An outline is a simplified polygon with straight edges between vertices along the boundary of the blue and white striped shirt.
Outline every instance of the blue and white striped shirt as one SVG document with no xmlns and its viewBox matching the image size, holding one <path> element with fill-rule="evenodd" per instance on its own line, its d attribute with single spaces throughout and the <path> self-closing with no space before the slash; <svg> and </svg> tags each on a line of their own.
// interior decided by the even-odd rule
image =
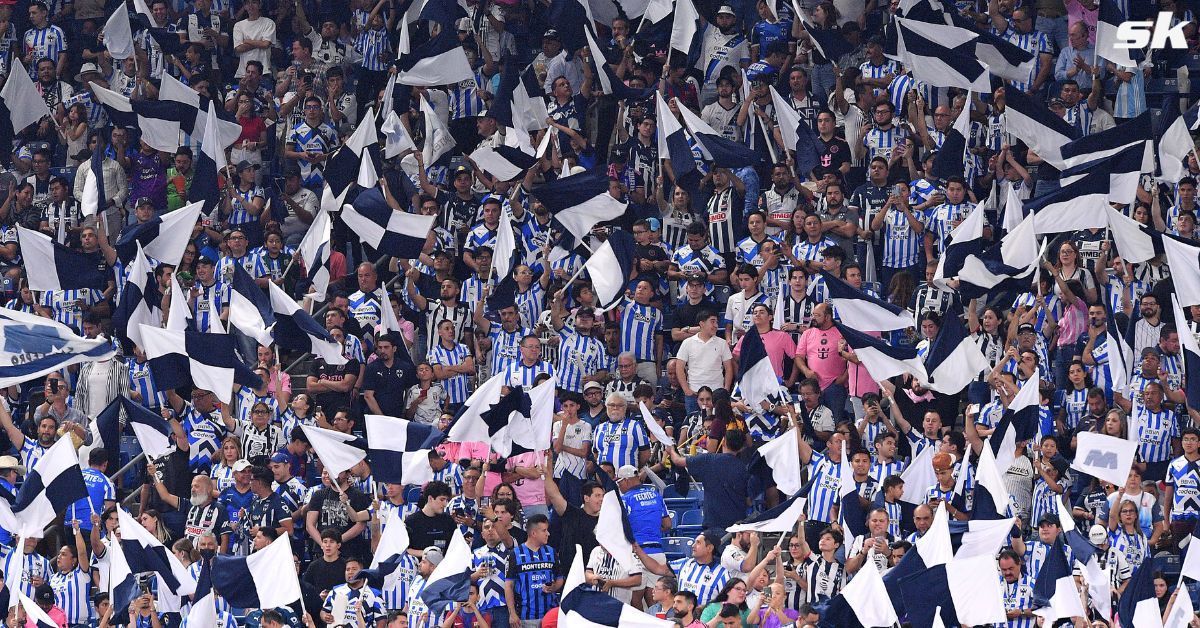
<svg viewBox="0 0 1200 628">
<path fill-rule="evenodd" d="M 1000 575 L 1000 581 L 1004 591 L 1004 603 L 1005 611 L 1022 610 L 1030 610 L 1034 609 L 1033 584 L 1033 578 L 1022 574 L 1015 582 L 1009 583 Z M 1031 615 L 1018 617 L 1004 623 L 996 624 L 996 628 L 1034 628 L 1037 618 Z"/>
<path fill-rule="evenodd" d="M 712 601 L 729 580 L 730 576 L 729 572 L 716 560 L 708 564 L 701 564 L 693 558 L 686 558 L 670 562 L 671 569 L 677 574 L 679 590 L 692 592 L 696 597 L 697 608 Z"/>
<path fill-rule="evenodd" d="M 1109 533 L 1110 545 L 1117 551 L 1123 553 L 1131 569 L 1139 567 L 1149 554 L 1149 545 L 1148 540 L 1139 527 L 1133 534 L 1127 533 L 1122 527 Z"/>
<path fill-rule="evenodd" d="M 892 475 L 898 475 L 902 473 L 906 466 L 904 460 L 895 460 L 889 463 L 884 463 L 876 461 L 872 463 L 869 474 L 873 478 L 881 485 L 886 478 Z"/>
<path fill-rule="evenodd" d="M 90 616 L 89 608 L 91 580 L 90 570 L 86 573 L 78 565 L 68 573 L 59 571 L 50 576 L 48 581 L 55 593 L 55 603 L 64 613 L 68 625 L 88 623 Z"/>
<path fill-rule="evenodd" d="M 955 204 L 947 202 L 931 209 L 928 215 L 927 227 L 936 240 L 938 252 L 944 252 L 950 234 L 960 221 L 965 219 L 976 207 L 969 202 L 965 201 L 961 203 Z"/>
<path fill-rule="evenodd" d="M 487 336 L 492 340 L 492 352 L 490 368 L 490 373 L 494 375 L 507 374 L 510 366 L 520 360 L 520 352 L 519 347 L 522 338 L 532 332 L 527 328 L 519 327 L 511 332 L 506 331 L 501 324 L 492 323 Z"/>
<path fill-rule="evenodd" d="M 22 553 L 24 562 L 20 585 L 22 594 L 32 598 L 36 588 L 31 579 L 37 577 L 49 581 L 55 571 L 49 560 L 37 553 Z M 4 546 L 3 570 L 5 574 L 13 573 L 13 570 L 18 569 L 13 559 L 19 554 L 11 548 Z"/>
<path fill-rule="evenodd" d="M 59 56 L 68 49 L 67 41 L 64 31 L 56 25 L 51 24 L 41 29 L 31 28 L 24 33 L 24 42 L 26 50 L 32 53 L 32 57 L 35 62 L 30 64 L 28 68 L 31 80 L 37 81 L 37 60 L 46 58 L 57 63 Z"/>
<path fill-rule="evenodd" d="M 894 208 L 889 208 L 884 225 L 883 256 L 881 262 L 882 266 L 890 268 L 906 268 L 916 264 L 921 250 L 922 238 L 921 234 L 913 230 L 905 213 Z"/>
<path fill-rule="evenodd" d="M 560 388 L 578 393 L 583 393 L 583 378 L 594 374 L 602 369 L 605 352 L 603 343 L 595 337 L 581 335 L 572 329 L 564 327 L 559 333 L 558 364 L 558 384 Z"/>
<path fill-rule="evenodd" d="M 409 587 L 419 576 L 418 570 L 420 559 L 405 552 L 399 555 L 395 573 L 399 573 L 394 582 L 393 586 L 382 589 L 381 594 L 382 602 L 385 609 L 390 610 L 402 609 L 406 606 L 409 595 Z M 404 525 L 401 520 L 398 525 Z"/>
<path fill-rule="evenodd" d="M 627 465 L 638 466 L 638 452 L 650 448 L 650 442 L 645 426 L 641 421 L 627 417 L 618 422 L 606 421 L 596 426 L 593 431 L 593 447 L 597 464 L 611 464 L 615 469 Z"/>
<path fill-rule="evenodd" d="M 630 301 L 622 308 L 620 328 L 621 332 L 620 347 L 621 352 L 632 352 L 638 361 L 656 361 L 656 350 L 663 323 L 663 314 L 659 309 L 651 305 L 643 305 Z"/>
<path fill-rule="evenodd" d="M 1140 430 L 1134 434 L 1139 442 L 1138 452 L 1141 460 L 1149 463 L 1170 461 L 1172 450 L 1172 439 L 1180 437 L 1180 431 L 1175 412 L 1164 407 L 1154 413 L 1140 403 L 1135 403 L 1133 410 L 1133 420 L 1131 426 L 1140 426 Z"/>
<path fill-rule="evenodd" d="M 314 128 L 306 122 L 302 122 L 292 129 L 287 140 L 294 151 L 299 152 L 309 151 L 318 153 L 331 154 L 339 145 L 337 132 L 327 122 L 323 121 Z M 324 182 L 323 173 L 323 166 L 319 163 L 311 163 L 304 159 L 298 161 L 300 168 L 301 180 L 305 186 L 319 186 Z"/>
<path fill-rule="evenodd" d="M 394 56 L 392 43 L 385 28 L 376 30 L 365 30 L 359 34 L 354 43 L 354 49 L 361 57 L 361 64 L 363 69 L 374 72 L 382 72 L 388 70 L 390 59 Z"/>
<path fill-rule="evenodd" d="M 488 83 L 480 70 L 476 70 L 472 78 L 462 81 L 448 89 L 449 118 L 453 120 L 476 117 L 485 107 L 484 102 L 480 94 L 480 86 Z"/>
<path fill-rule="evenodd" d="M 129 371 L 131 392 L 137 392 L 140 396 L 139 404 L 151 409 L 157 410 L 167 405 L 165 393 L 157 391 L 152 373 L 148 362 L 138 362 L 136 358 L 130 356 L 126 361 Z"/>
<path fill-rule="evenodd" d="M 814 479 L 806 507 L 809 520 L 833 523 L 832 509 L 837 506 L 841 482 L 841 465 L 828 459 L 823 453 L 814 452 L 809 463 L 809 476 Z"/>
<path fill-rule="evenodd" d="M 1003 33 L 995 33 L 1004 39 L 1026 51 L 1033 54 L 1035 63 L 1028 78 L 1023 81 L 1009 81 L 1013 88 L 1023 91 L 1028 91 L 1032 86 L 1041 69 L 1043 63 L 1042 54 L 1052 54 L 1053 49 L 1046 34 L 1035 30 L 1025 33 L 1019 33 L 1010 27 Z"/>
<path fill-rule="evenodd" d="M 221 312 L 229 304 L 230 294 L 229 284 L 218 280 L 209 287 L 197 281 L 194 285 L 200 289 L 194 304 L 192 313 L 197 329 L 201 331 L 206 331 L 210 329 L 213 317 L 220 318 Z"/>
<path fill-rule="evenodd" d="M 445 348 L 440 341 L 429 350 L 427 360 L 430 365 L 455 366 L 462 365 L 470 355 L 470 351 L 464 344 L 455 343 L 452 348 Z M 459 373 L 440 381 L 443 389 L 446 393 L 448 402 L 452 404 L 463 404 L 469 396 L 469 380 L 466 374 Z"/>
</svg>

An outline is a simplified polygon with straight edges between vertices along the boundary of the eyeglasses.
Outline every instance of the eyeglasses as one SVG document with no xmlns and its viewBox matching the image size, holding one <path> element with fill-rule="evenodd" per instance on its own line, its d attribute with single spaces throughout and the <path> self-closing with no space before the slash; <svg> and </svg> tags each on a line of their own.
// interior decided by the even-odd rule
<svg viewBox="0 0 1200 628">
<path fill-rule="evenodd" d="M 245 236 L 239 235 L 233 235 L 228 238 L 228 240 L 245 240 L 246 238 Z"/>
<path fill-rule="evenodd" d="M 310 105 L 305 105 L 305 109 L 312 110 L 317 110 L 321 109 L 321 105 L 316 105 L 308 104 Z"/>
</svg>

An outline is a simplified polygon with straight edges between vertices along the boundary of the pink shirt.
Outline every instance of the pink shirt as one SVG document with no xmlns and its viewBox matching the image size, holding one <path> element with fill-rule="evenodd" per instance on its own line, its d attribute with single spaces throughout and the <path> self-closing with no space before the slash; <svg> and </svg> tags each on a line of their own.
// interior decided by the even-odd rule
<svg viewBox="0 0 1200 628">
<path fill-rule="evenodd" d="M 1081 20 L 1088 26 L 1089 32 L 1089 43 L 1094 45 L 1096 40 L 1096 26 L 1098 18 L 1098 8 L 1087 9 L 1077 0 L 1065 0 L 1064 4 L 1067 10 L 1068 18 L 1068 29 Z"/>
<path fill-rule="evenodd" d="M 878 382 L 870 375 L 867 369 L 863 364 L 848 363 L 848 391 L 851 396 L 856 397 L 860 397 L 869 392 L 880 393 L 880 388 Z M 875 338 L 882 338 L 881 332 L 873 331 L 864 333 Z M 854 353 L 853 349 L 848 348 L 850 354 Z"/>
<path fill-rule="evenodd" d="M 446 442 L 436 448 L 447 460 L 456 461 L 464 459 L 479 460 L 483 460 L 489 455 L 489 447 L 487 443 L 483 442 L 466 442 L 460 443 Z"/>
<path fill-rule="evenodd" d="M 545 480 L 536 478 L 520 478 L 514 484 L 517 499 L 523 507 L 546 504 L 545 489 Z M 507 467 L 507 471 L 514 471 L 518 467 L 534 467 L 540 465 L 545 465 L 545 456 L 540 452 L 531 452 L 509 457 Z"/>
<path fill-rule="evenodd" d="M 821 330 L 816 327 L 810 327 L 802 334 L 795 353 L 804 357 L 809 368 L 817 374 L 820 386 L 822 390 L 847 371 L 847 361 L 838 354 L 839 342 L 843 339 L 840 331 L 835 327 L 831 326 L 828 330 Z"/>
<path fill-rule="evenodd" d="M 784 376 L 784 358 L 792 359 L 798 350 L 791 334 L 778 330 L 772 330 L 761 336 L 769 360 L 778 378 Z M 739 359 L 744 334 L 736 343 L 733 353 L 735 359 Z"/>
<path fill-rule="evenodd" d="M 59 628 L 66 628 L 67 622 L 65 612 L 55 605 L 47 611 L 47 614 L 55 623 Z M 26 628 L 37 628 L 37 623 L 31 618 L 27 618 L 27 621 L 25 625 Z"/>
</svg>

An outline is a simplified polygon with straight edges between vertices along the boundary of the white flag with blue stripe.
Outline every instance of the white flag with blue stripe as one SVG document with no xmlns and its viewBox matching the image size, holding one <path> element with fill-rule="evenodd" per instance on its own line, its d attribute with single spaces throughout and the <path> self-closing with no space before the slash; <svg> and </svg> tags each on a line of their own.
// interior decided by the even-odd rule
<svg viewBox="0 0 1200 628">
<path fill-rule="evenodd" d="M 66 326 L 51 319 L 33 314 L 0 307 L 0 386 L 5 387 L 36 379 L 69 366 L 85 362 L 106 360 L 113 357 L 115 349 L 106 338 L 85 339 Z"/>
<path fill-rule="evenodd" d="M 368 414 L 365 418 L 368 452 L 374 479 L 379 482 L 412 485 L 422 485 L 434 479 L 434 471 L 429 463 L 430 453 L 443 438 L 443 434 L 431 425 L 388 416 Z"/>
</svg>

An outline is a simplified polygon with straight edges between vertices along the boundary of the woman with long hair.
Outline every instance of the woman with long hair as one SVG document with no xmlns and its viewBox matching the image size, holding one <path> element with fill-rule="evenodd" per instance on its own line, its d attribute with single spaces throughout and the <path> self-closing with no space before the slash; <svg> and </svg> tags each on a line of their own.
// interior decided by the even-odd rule
<svg viewBox="0 0 1200 628">
<path fill-rule="evenodd" d="M 86 109 L 82 103 L 74 103 L 68 108 L 65 121 L 58 129 L 59 136 L 66 146 L 67 163 L 73 167 L 78 167 L 83 161 L 75 158 L 87 148 L 88 130 L 88 117 Z"/>
<path fill-rule="evenodd" d="M 734 411 L 731 398 L 729 392 L 722 388 L 713 391 L 713 419 L 706 445 L 709 453 L 716 453 L 721 451 L 725 434 L 729 431 L 736 429 L 746 434 L 750 433 L 742 415 Z"/>
<path fill-rule="evenodd" d="M 705 606 L 701 614 L 700 620 L 708 624 L 715 618 L 719 616 L 722 618 L 739 617 L 743 628 L 750 625 L 748 620 L 749 608 L 747 601 L 749 590 L 747 583 L 740 578 L 730 578 L 710 603 Z"/>
<path fill-rule="evenodd" d="M 222 441 L 218 460 L 212 464 L 210 473 L 214 486 L 214 498 L 227 488 L 234 484 L 234 475 L 233 466 L 242 456 L 242 448 L 241 443 L 237 436 L 231 434 L 225 437 Z"/>
<path fill-rule="evenodd" d="M 264 119 L 257 113 L 254 103 L 254 95 L 246 90 L 237 91 L 236 100 L 236 119 L 241 128 L 241 133 L 231 148 L 230 163 L 235 165 L 243 161 L 256 165 L 262 164 L 262 148 L 266 146 L 267 130 Z M 256 171 L 256 180 L 258 175 Z"/>
<path fill-rule="evenodd" d="M 1091 377 L 1081 359 L 1073 359 L 1067 369 L 1068 388 L 1057 389 L 1055 393 L 1055 406 L 1059 409 L 1056 419 L 1057 429 L 1060 434 L 1072 434 L 1082 418 L 1088 414 L 1088 407 L 1087 398 L 1092 385 Z"/>
<path fill-rule="evenodd" d="M 171 534 L 165 525 L 160 514 L 157 510 L 148 508 L 144 510 L 138 518 L 138 522 L 147 530 L 153 534 L 164 546 L 170 546 L 172 542 L 172 538 Z"/>
<path fill-rule="evenodd" d="M 840 14 L 831 1 L 823 1 L 812 11 L 811 16 L 813 24 L 810 26 L 800 19 L 795 19 L 792 26 L 791 38 L 798 41 L 798 50 L 809 50 L 808 56 L 812 63 L 811 84 L 817 99 L 823 102 L 834 88 L 836 81 L 833 65 L 839 59 L 828 59 L 822 55 L 812 43 L 813 38 L 806 30 L 813 29 L 832 32 L 836 37 L 840 24 Z"/>
<path fill-rule="evenodd" d="M 1149 555 L 1150 547 L 1149 542 L 1139 523 L 1139 510 L 1138 505 L 1131 501 L 1121 501 L 1118 507 L 1117 516 L 1109 516 L 1109 542 L 1115 550 L 1123 553 L 1131 568 L 1136 569 Z"/>
<path fill-rule="evenodd" d="M 681 186 L 677 185 L 672 186 L 669 202 L 664 196 L 665 190 L 663 175 L 659 174 L 655 192 L 663 229 L 663 241 L 669 248 L 671 253 L 686 245 L 686 232 L 688 225 L 695 221 L 695 216 L 692 205 L 692 199 L 690 193 Z"/>
</svg>

